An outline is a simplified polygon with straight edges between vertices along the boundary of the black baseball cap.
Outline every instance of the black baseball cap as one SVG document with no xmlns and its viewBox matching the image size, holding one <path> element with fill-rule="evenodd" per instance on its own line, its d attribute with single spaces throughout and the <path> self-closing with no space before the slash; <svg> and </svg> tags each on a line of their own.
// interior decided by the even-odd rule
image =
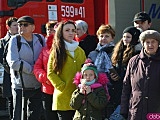
<svg viewBox="0 0 160 120">
<path fill-rule="evenodd" d="M 22 22 L 27 22 L 33 24 L 34 24 L 34 19 L 32 17 L 28 16 L 23 16 L 19 18 L 17 22 L 19 23 Z"/>
<path fill-rule="evenodd" d="M 148 20 L 149 24 L 151 22 L 151 18 L 150 17 L 147 13 L 143 12 L 138 12 L 140 13 L 135 14 L 133 22 L 138 21 L 142 21 L 143 22 L 147 20 Z"/>
</svg>

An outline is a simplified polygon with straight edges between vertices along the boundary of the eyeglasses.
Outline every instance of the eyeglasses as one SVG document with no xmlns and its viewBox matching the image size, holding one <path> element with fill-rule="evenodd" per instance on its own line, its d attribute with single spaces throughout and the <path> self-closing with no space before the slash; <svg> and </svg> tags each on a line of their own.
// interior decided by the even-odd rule
<svg viewBox="0 0 160 120">
<path fill-rule="evenodd" d="M 21 23 L 17 25 L 20 27 L 23 25 L 24 27 L 28 27 L 28 26 L 33 24 L 28 23 L 22 23 L 24 24 Z"/>
</svg>

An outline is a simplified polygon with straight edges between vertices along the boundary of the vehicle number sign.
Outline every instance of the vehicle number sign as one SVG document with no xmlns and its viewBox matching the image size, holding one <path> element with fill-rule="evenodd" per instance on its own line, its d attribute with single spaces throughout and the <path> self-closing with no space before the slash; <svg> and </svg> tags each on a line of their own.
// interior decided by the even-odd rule
<svg viewBox="0 0 160 120">
<path fill-rule="evenodd" d="M 80 16 L 80 18 L 85 18 L 85 7 L 78 7 L 70 6 L 66 6 L 62 5 L 61 8 L 62 15 L 61 13 L 62 17 L 73 17 Z"/>
</svg>

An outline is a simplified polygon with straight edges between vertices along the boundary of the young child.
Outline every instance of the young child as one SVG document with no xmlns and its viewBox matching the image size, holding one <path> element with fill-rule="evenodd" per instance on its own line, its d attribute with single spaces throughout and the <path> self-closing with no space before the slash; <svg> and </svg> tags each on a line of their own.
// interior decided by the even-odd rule
<svg viewBox="0 0 160 120">
<path fill-rule="evenodd" d="M 75 75 L 74 82 L 77 86 L 77 88 L 73 93 L 71 98 L 70 105 L 72 108 L 76 110 L 73 120 L 81 119 L 92 120 L 102 120 L 103 116 L 103 111 L 107 104 L 109 98 L 106 86 L 108 82 L 108 79 L 105 73 L 100 73 L 98 74 L 96 66 L 91 63 L 85 63 L 81 69 L 81 72 L 79 72 Z"/>
</svg>

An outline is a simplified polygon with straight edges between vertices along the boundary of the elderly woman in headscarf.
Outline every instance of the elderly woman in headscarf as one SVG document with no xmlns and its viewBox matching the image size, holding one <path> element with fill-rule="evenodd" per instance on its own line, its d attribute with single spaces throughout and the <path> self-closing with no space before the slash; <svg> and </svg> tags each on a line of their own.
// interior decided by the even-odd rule
<svg viewBox="0 0 160 120">
<path fill-rule="evenodd" d="M 160 33 L 154 30 L 147 30 L 143 32 L 142 32 L 140 36 L 140 41 L 143 47 L 139 55 L 137 55 L 131 58 L 128 64 L 125 77 L 124 77 L 122 94 L 121 101 L 121 115 L 123 115 L 126 119 L 131 120 L 145 120 L 150 117 L 152 117 L 149 113 L 160 113 L 160 92 L 159 94 L 160 88 L 160 47 L 159 49 L 160 41 Z"/>
</svg>

